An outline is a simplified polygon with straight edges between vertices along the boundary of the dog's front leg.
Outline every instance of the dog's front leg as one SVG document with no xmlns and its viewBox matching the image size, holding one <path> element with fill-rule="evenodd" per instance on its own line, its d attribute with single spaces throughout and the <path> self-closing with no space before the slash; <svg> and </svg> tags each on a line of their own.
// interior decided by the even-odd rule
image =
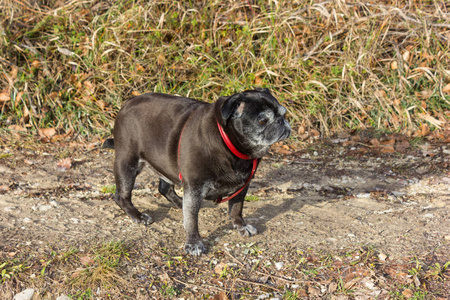
<svg viewBox="0 0 450 300">
<path fill-rule="evenodd" d="M 243 206 L 245 198 L 248 189 L 248 185 L 241 192 L 233 198 L 228 201 L 228 208 L 229 216 L 232 222 L 234 228 L 236 228 L 241 235 L 246 237 L 256 235 L 258 231 L 255 227 L 245 222 L 242 216 Z"/>
<path fill-rule="evenodd" d="M 202 201 L 202 197 L 200 193 L 194 191 L 185 185 L 184 189 L 183 204 L 183 211 L 184 227 L 187 235 L 186 239 L 185 248 L 185 252 L 195 256 L 199 256 L 206 251 L 205 247 L 201 239 L 198 228 L 198 216 Z"/>
</svg>

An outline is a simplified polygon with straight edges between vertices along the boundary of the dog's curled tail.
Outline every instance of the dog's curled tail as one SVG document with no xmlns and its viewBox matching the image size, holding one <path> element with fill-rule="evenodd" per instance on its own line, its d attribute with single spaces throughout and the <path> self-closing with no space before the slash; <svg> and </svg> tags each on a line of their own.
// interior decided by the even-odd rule
<svg viewBox="0 0 450 300">
<path fill-rule="evenodd" d="M 114 139 L 112 138 L 108 138 L 110 139 L 106 139 L 102 145 L 101 149 L 114 149 Z"/>
</svg>

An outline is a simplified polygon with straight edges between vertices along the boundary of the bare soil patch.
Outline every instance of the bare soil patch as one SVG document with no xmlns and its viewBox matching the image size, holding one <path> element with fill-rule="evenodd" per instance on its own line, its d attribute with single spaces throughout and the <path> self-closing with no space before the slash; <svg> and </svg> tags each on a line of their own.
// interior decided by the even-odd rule
<svg viewBox="0 0 450 300">
<path fill-rule="evenodd" d="M 124 241 L 130 254 L 120 268 L 120 279 L 106 297 L 105 286 L 91 292 L 99 298 L 120 298 L 124 296 L 150 298 L 213 296 L 233 299 L 258 297 L 266 293 L 271 297 L 321 297 L 349 299 L 364 295 L 368 297 L 406 297 L 401 293 L 407 289 L 435 298 L 449 297 L 448 272 L 444 269 L 434 277 L 430 275 L 436 262 L 442 267 L 450 258 L 450 224 L 450 149 L 446 144 L 416 148 L 406 153 L 384 154 L 360 150 L 364 147 L 345 147 L 331 143 L 321 143 L 283 157 L 273 153 L 262 162 L 249 190 L 253 200 L 246 203 L 244 212 L 247 221 L 259 229 L 259 235 L 245 239 L 233 230 L 227 215 L 227 206 L 205 202 L 199 219 L 200 231 L 210 252 L 198 259 L 185 256 L 182 249 L 184 238 L 181 212 L 157 193 L 157 177 L 150 171 L 143 172 L 138 178 L 133 199 L 140 210 L 148 210 L 155 221 L 150 227 L 133 224 L 112 200 L 108 189 L 114 182 L 112 170 L 113 152 L 98 149 L 88 150 L 48 145 L 29 148 L 6 145 L 1 149 L 0 170 L 0 229 L 1 233 L 0 250 L 2 261 L 23 260 L 28 262 L 29 269 L 12 274 L 11 279 L 3 278 L 0 295 L 10 296 L 30 286 L 39 290 L 34 296 L 49 299 L 62 293 L 80 296 L 80 288 L 69 282 L 83 253 L 89 253 L 92 246 L 103 242 Z M 72 246 L 78 249 L 78 257 L 64 278 L 57 276 L 61 261 L 52 263 L 43 271 L 37 260 L 51 253 L 66 253 Z M 358 266 L 365 272 L 349 278 L 350 270 Z M 56 285 L 43 282 L 48 275 Z M 316 274 L 306 274 L 313 265 Z M 422 268 L 414 274 L 414 266 Z"/>
</svg>

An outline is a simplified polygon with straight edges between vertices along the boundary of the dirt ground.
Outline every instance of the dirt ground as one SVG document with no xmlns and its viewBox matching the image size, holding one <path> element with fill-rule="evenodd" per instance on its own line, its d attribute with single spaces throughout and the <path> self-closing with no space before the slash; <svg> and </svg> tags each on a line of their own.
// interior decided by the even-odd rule
<svg viewBox="0 0 450 300">
<path fill-rule="evenodd" d="M 227 215 L 227 205 L 205 202 L 199 218 L 200 232 L 209 248 L 220 249 L 235 243 L 256 243 L 267 251 L 277 253 L 284 248 L 327 252 L 365 246 L 373 247 L 391 259 L 437 252 L 450 254 L 450 148 L 447 144 L 431 146 L 423 145 L 405 153 L 382 154 L 357 145 L 345 147 L 336 141 L 312 145 L 289 155 L 272 154 L 262 161 L 250 188 L 253 201 L 246 202 L 244 212 L 246 220 L 259 230 L 259 234 L 246 240 L 233 230 Z M 82 242 L 105 241 L 116 239 L 131 241 L 143 241 L 149 246 L 182 249 L 185 236 L 182 224 L 182 213 L 157 193 L 158 178 L 148 169 L 138 177 L 134 193 L 134 203 L 141 211 L 148 210 L 155 222 L 148 227 L 132 223 L 112 200 L 108 188 L 114 184 L 112 166 L 114 155 L 112 151 L 95 148 L 88 150 L 52 146 L 23 148 L 11 145 L 1 148 L 0 171 L 0 184 L 3 188 L 0 195 L 0 248 L 24 245 L 38 249 L 49 245 L 65 247 Z"/>
</svg>

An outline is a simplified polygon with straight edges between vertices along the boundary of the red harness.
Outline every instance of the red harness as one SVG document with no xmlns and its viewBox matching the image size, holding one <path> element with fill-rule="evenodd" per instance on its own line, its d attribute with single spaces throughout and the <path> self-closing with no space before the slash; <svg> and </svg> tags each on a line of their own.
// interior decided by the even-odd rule
<svg viewBox="0 0 450 300">
<path fill-rule="evenodd" d="M 253 164 L 252 169 L 250 175 L 243 186 L 237 191 L 224 199 L 221 197 L 216 199 L 216 203 L 222 203 L 227 201 L 233 198 L 241 192 L 250 182 L 254 174 L 259 163 L 259 159 L 255 158 L 253 159 L 239 151 L 232 143 L 228 136 L 224 131 L 221 125 L 217 121 L 217 125 L 222 138 L 225 143 L 229 149 L 233 154 L 239 158 L 246 160 L 253 160 Z M 181 132 L 179 141 L 178 146 L 178 161 L 180 157 L 181 143 L 181 139 L 186 123 Z M 183 178 L 181 172 L 179 172 L 179 178 L 182 182 Z"/>
</svg>

